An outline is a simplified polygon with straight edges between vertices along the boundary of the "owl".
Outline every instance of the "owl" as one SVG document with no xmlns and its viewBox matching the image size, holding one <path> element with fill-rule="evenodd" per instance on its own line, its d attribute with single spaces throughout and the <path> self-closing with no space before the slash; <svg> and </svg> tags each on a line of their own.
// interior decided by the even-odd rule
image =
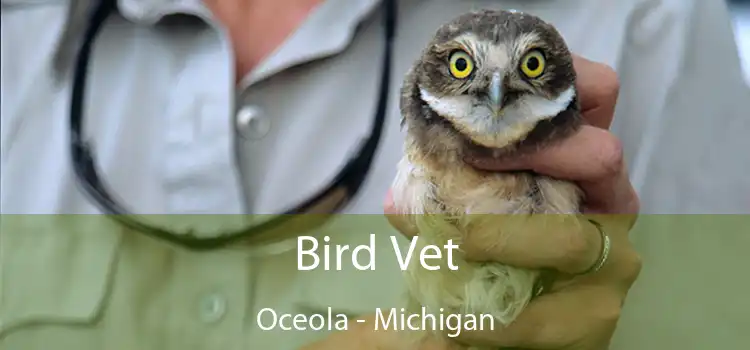
<svg viewBox="0 0 750 350">
<path fill-rule="evenodd" d="M 512 11 L 481 10 L 462 15 L 441 26 L 405 77 L 401 90 L 400 107 L 405 138 L 404 155 L 398 164 L 397 173 L 392 185 L 393 200 L 396 210 L 407 217 L 420 233 L 415 252 L 427 245 L 444 246 L 449 240 L 460 245 L 468 237 L 489 247 L 501 245 L 516 235 L 522 235 L 533 214 L 579 214 L 581 191 L 575 184 L 530 172 L 489 172 L 476 169 L 465 162 L 466 157 L 514 157 L 550 146 L 574 133 L 582 124 L 575 86 L 576 78 L 572 56 L 564 40 L 554 26 L 533 15 Z M 447 259 L 443 259 L 439 270 L 426 270 L 416 258 L 406 271 L 410 307 L 413 311 L 424 310 L 432 314 L 491 315 L 496 324 L 506 325 L 513 321 L 536 293 L 541 271 L 513 267 L 499 263 L 468 261 L 460 248 L 452 263 L 459 268 L 451 270 Z M 552 215 L 550 226 L 570 215 Z"/>
</svg>

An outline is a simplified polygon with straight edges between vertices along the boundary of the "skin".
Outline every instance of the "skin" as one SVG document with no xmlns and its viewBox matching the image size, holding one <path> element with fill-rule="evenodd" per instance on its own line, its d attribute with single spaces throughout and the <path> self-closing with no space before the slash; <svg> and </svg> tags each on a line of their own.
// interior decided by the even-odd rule
<svg viewBox="0 0 750 350">
<path fill-rule="evenodd" d="M 598 233 L 590 226 L 579 232 L 537 232 L 532 230 L 521 240 L 514 241 L 503 247 L 503 263 L 534 268 L 554 268 L 562 273 L 551 292 L 534 300 L 516 321 L 505 329 L 483 334 L 467 334 L 460 340 L 493 344 L 497 346 L 533 349 L 560 349 L 593 350 L 605 349 L 613 333 L 628 291 L 640 272 L 640 258 L 629 242 L 627 235 L 635 220 L 639 207 L 638 199 L 628 179 L 620 143 L 608 130 L 611 124 L 619 86 L 617 77 L 610 67 L 575 56 L 574 63 L 578 76 L 578 89 L 583 116 L 589 124 L 566 141 L 553 148 L 510 162 L 506 159 L 501 163 L 492 159 L 466 159 L 475 167 L 488 170 L 530 169 L 540 173 L 577 182 L 586 192 L 586 213 L 607 213 L 626 214 L 615 217 L 599 218 L 612 240 L 612 249 L 607 263 L 599 273 L 571 278 L 564 274 L 586 270 L 598 256 L 601 242 Z M 284 42 L 321 0 L 203 0 L 228 32 L 235 51 L 237 82 Z M 450 350 L 452 345 L 437 342 L 425 343 L 418 349 L 407 347 L 399 335 L 389 332 L 374 332 L 371 324 L 351 322 L 350 329 L 304 347 L 304 350 L 354 349 L 371 350 Z M 416 234 L 401 224 L 397 216 L 388 215 L 393 225 L 406 235 Z M 499 253 L 477 248 L 477 259 L 494 259 Z M 385 214 L 392 213 L 392 203 L 386 199 Z M 265 33 L 260 37 L 252 33 Z"/>
<path fill-rule="evenodd" d="M 229 34 L 235 55 L 236 81 L 238 82 L 273 52 L 296 30 L 312 11 L 322 0 L 203 0 L 205 5 L 225 28 Z"/>
</svg>

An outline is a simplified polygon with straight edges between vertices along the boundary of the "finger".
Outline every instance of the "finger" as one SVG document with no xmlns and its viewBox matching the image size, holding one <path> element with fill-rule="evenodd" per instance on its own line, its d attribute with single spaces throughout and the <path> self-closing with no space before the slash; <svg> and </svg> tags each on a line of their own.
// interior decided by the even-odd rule
<svg viewBox="0 0 750 350">
<path fill-rule="evenodd" d="M 535 153 L 513 159 L 470 158 L 466 161 L 480 169 L 491 171 L 529 170 L 555 178 L 577 182 L 585 194 L 585 201 L 592 211 L 613 214 L 635 214 L 639 208 L 637 196 L 629 180 L 624 161 L 622 146 L 618 139 L 608 131 L 590 126 L 584 126 L 576 133 L 567 139 L 553 146 Z"/>
<path fill-rule="evenodd" d="M 554 269 L 565 273 L 572 274 L 587 270 L 599 256 L 601 248 L 601 237 L 596 227 L 580 217 L 572 215 L 543 215 L 537 216 L 507 215 L 471 215 L 468 221 L 473 224 L 469 227 L 464 227 L 464 238 L 460 247 L 469 261 L 493 261 L 520 267 L 542 269 Z M 415 215 L 400 215 L 396 209 L 390 191 L 386 196 L 384 210 L 391 225 L 403 234 L 409 237 L 420 234 L 411 220 L 415 219 Z"/>
<path fill-rule="evenodd" d="M 574 346 L 584 346 L 578 342 L 585 341 L 592 342 L 605 341 L 612 335 L 621 311 L 622 300 L 620 293 L 605 286 L 574 286 L 556 293 L 543 295 L 533 300 L 514 322 L 504 328 L 496 321 L 494 329 L 486 324 L 480 330 L 463 330 L 457 340 L 467 343 L 499 347 L 512 347 L 528 349 L 560 349 Z"/>
<path fill-rule="evenodd" d="M 408 215 L 402 215 L 397 209 L 393 200 L 392 190 L 388 190 L 384 203 L 384 213 L 389 222 L 394 228 L 407 237 L 412 237 L 418 234 L 416 227 L 412 224 L 410 220 L 412 217 Z"/>
<path fill-rule="evenodd" d="M 601 253 L 602 237 L 597 228 L 583 216 L 569 215 L 471 215 L 470 221 L 471 226 L 464 229 L 465 233 L 460 248 L 464 253 L 465 259 L 473 261 L 492 261 L 523 268 L 536 269 L 552 269 L 568 274 L 577 274 L 587 270 L 597 261 Z"/>
<path fill-rule="evenodd" d="M 619 81 L 617 73 L 610 67 L 604 64 L 592 61 L 577 55 L 573 55 L 573 63 L 577 74 L 576 87 L 579 97 L 583 118 L 590 124 L 597 127 L 605 129 L 609 129 L 613 121 L 615 108 L 619 92 Z"/>
</svg>

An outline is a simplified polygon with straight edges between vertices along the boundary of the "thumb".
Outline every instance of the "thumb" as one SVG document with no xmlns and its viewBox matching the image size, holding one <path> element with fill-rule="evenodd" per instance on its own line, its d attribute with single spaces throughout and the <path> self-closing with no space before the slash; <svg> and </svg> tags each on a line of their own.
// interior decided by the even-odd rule
<svg viewBox="0 0 750 350">
<path fill-rule="evenodd" d="M 637 196 L 629 180 L 624 160 L 622 144 L 615 136 L 606 130 L 591 126 L 583 126 L 577 133 L 559 143 L 534 153 L 520 156 L 512 159 L 478 158 L 466 159 L 467 163 L 482 170 L 495 171 L 529 170 L 546 176 L 576 182 L 585 193 L 587 207 L 595 212 L 617 214 L 633 214 L 638 212 L 639 205 Z"/>
<path fill-rule="evenodd" d="M 390 188 L 386 195 L 384 206 L 384 213 L 390 224 L 398 231 L 409 238 L 419 234 L 418 229 L 413 224 L 410 219 L 413 215 L 400 214 L 396 208 L 393 199 L 392 191 Z"/>
<path fill-rule="evenodd" d="M 622 162 L 622 145 L 609 131 L 595 127 L 586 125 L 580 128 L 578 132 L 556 144 L 536 152 L 509 158 L 470 158 L 466 160 L 474 166 L 483 170 L 496 171 L 531 170 L 548 176 L 573 181 L 594 181 L 606 177 L 619 170 Z"/>
</svg>

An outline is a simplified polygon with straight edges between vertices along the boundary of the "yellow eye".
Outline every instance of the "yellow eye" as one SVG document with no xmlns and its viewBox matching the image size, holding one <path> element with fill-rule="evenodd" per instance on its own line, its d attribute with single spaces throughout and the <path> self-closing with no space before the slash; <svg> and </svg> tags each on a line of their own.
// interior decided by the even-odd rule
<svg viewBox="0 0 750 350">
<path fill-rule="evenodd" d="M 533 50 L 526 54 L 521 61 L 520 68 L 523 74 L 530 78 L 535 78 L 539 77 L 543 73 L 545 69 L 546 63 L 544 56 L 541 52 L 537 50 Z"/>
<path fill-rule="evenodd" d="M 462 79 L 467 77 L 473 72 L 474 68 L 474 64 L 472 59 L 466 52 L 462 51 L 457 51 L 451 55 L 449 63 L 450 65 L 450 72 L 454 78 Z"/>
</svg>

